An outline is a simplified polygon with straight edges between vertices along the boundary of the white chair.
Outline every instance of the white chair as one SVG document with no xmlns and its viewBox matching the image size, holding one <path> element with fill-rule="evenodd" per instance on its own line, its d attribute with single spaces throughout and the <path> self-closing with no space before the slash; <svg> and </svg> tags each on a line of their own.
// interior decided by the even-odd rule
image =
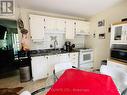
<svg viewBox="0 0 127 95">
<path fill-rule="evenodd" d="M 55 83 L 58 78 L 59 77 L 55 74 L 62 72 L 61 73 L 68 69 L 75 68 L 77 67 L 72 66 L 71 63 L 67 62 L 63 63 L 61 63 L 55 64 L 55 66 L 53 72 L 54 77 L 54 81 Z"/>
<path fill-rule="evenodd" d="M 111 76 L 115 83 L 120 93 L 122 93 L 124 92 L 122 91 L 127 92 L 127 70 L 113 66 L 106 65 L 102 65 L 100 69 L 100 73 L 103 74 L 105 74 Z M 127 95 L 127 94 L 120 94 L 123 95 Z"/>
<path fill-rule="evenodd" d="M 24 91 L 19 95 L 30 95 L 32 94 L 28 91 Z"/>
</svg>

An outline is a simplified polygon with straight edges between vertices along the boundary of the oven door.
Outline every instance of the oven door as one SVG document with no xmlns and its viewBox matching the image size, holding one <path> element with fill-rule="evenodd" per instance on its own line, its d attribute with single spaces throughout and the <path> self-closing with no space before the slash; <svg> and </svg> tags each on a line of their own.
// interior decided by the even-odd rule
<svg viewBox="0 0 127 95">
<path fill-rule="evenodd" d="M 123 61 L 127 62 L 127 50 L 123 50 L 113 49 L 111 51 L 111 58 L 112 58 Z"/>
<path fill-rule="evenodd" d="M 84 51 L 80 52 L 80 64 L 91 62 L 93 61 L 93 51 L 85 52 L 87 51 Z"/>
</svg>

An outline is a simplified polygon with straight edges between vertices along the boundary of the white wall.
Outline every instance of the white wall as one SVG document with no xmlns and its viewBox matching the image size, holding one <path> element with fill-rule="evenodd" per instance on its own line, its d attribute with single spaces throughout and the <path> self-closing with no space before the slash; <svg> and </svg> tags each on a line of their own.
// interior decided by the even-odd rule
<svg viewBox="0 0 127 95">
<path fill-rule="evenodd" d="M 104 11 L 100 13 L 99 13 L 91 18 L 91 22 L 90 20 L 91 24 L 90 28 L 91 30 L 91 36 L 87 38 L 88 42 L 87 43 L 88 46 L 93 48 L 94 50 L 94 66 L 97 68 L 101 67 L 100 66 L 101 60 L 109 58 L 110 54 L 109 55 L 110 51 L 110 33 L 108 33 L 108 29 L 112 23 L 117 22 L 118 22 L 123 18 L 127 18 L 127 1 L 126 1 L 124 2 L 123 2 L 115 6 Z M 102 20 L 104 19 L 105 21 L 105 26 L 103 27 L 98 27 L 98 21 Z M 105 33 L 106 35 L 106 39 L 99 39 L 98 35 L 100 34 L 98 33 Z M 94 37 L 93 39 L 93 33 L 97 34 L 96 35 L 95 39 Z"/>
</svg>

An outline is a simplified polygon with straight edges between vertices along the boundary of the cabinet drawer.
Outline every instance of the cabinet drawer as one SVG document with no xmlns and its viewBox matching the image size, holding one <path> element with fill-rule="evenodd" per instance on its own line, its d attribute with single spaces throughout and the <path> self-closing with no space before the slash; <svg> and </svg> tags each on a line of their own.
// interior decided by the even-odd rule
<svg viewBox="0 0 127 95">
<path fill-rule="evenodd" d="M 78 62 L 78 60 L 76 59 L 72 60 L 74 59 L 70 60 L 70 62 Z"/>
<path fill-rule="evenodd" d="M 72 57 L 69 59 L 73 61 L 74 60 L 78 60 L 78 57 Z"/>
<path fill-rule="evenodd" d="M 69 56 L 71 60 L 78 60 L 78 53 L 70 53 L 70 55 Z"/>
<path fill-rule="evenodd" d="M 77 57 L 78 56 L 78 52 L 74 53 L 70 53 L 70 57 L 75 56 Z"/>
</svg>

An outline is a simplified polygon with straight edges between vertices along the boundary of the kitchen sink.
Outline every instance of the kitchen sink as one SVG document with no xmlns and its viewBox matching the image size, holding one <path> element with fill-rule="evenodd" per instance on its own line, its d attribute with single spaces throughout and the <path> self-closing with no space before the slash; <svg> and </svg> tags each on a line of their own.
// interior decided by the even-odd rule
<svg viewBox="0 0 127 95">
<path fill-rule="evenodd" d="M 60 50 L 56 49 L 58 50 L 50 49 L 48 50 L 44 50 L 43 54 L 44 53 L 50 55 L 50 54 L 54 54 L 65 53 L 67 51 Z"/>
<path fill-rule="evenodd" d="M 32 51 L 31 56 L 38 56 L 49 55 L 53 55 L 62 53 L 66 53 L 66 51 L 57 49 L 56 50 L 54 49 L 48 49 L 46 50 L 36 50 Z"/>
</svg>

